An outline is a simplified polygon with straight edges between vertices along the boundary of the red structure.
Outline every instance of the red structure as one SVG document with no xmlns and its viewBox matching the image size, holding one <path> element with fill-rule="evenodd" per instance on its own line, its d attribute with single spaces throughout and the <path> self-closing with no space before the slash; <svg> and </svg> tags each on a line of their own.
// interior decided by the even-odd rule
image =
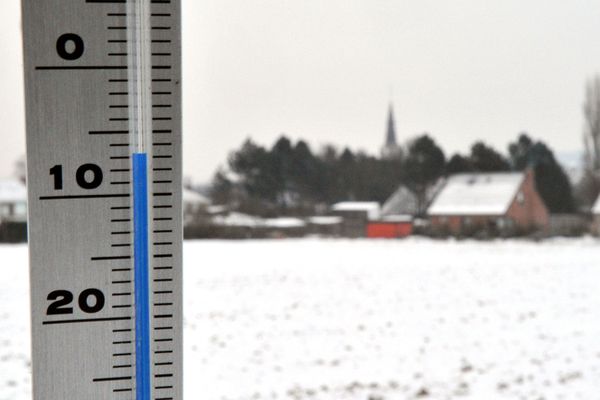
<svg viewBox="0 0 600 400">
<path fill-rule="evenodd" d="M 367 224 L 367 238 L 400 238 L 405 237 L 411 235 L 413 226 L 411 221 L 372 221 Z"/>
<path fill-rule="evenodd" d="M 529 169 L 523 173 L 483 173 L 459 174 L 451 176 L 428 210 L 431 226 L 435 229 L 448 231 L 453 234 L 463 234 L 482 230 L 511 233 L 520 232 L 528 232 L 536 230 L 547 230 L 549 223 L 549 213 L 542 200 L 536 190 L 533 170 Z"/>
</svg>

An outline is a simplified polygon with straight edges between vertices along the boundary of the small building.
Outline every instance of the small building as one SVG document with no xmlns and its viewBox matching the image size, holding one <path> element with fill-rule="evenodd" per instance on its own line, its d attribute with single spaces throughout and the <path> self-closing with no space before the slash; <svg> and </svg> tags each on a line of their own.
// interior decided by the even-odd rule
<svg viewBox="0 0 600 400">
<path fill-rule="evenodd" d="M 222 215 L 220 216 L 226 215 L 229 211 L 229 207 L 226 205 L 219 204 L 215 205 L 209 205 L 206 209 L 207 214 L 210 216 L 217 216 Z"/>
<path fill-rule="evenodd" d="M 448 233 L 457 235 L 486 234 L 509 234 L 524 233 L 547 229 L 549 224 L 549 212 L 536 190 L 533 170 L 529 169 L 525 172 L 497 173 L 473 173 L 457 174 L 449 177 L 442 189 L 429 208 L 427 213 L 430 219 L 431 227 L 434 233 Z"/>
<path fill-rule="evenodd" d="M 424 215 L 427 209 L 444 185 L 444 180 L 440 179 L 426 191 L 424 200 L 420 201 L 414 193 L 404 185 L 400 185 L 384 203 L 381 209 L 381 214 L 386 217 L 401 216 L 420 216 Z"/>
<path fill-rule="evenodd" d="M 25 184 L 18 180 L 0 180 L 0 242 L 23 242 L 27 240 L 27 190 Z"/>
<path fill-rule="evenodd" d="M 342 231 L 343 218 L 339 216 L 313 216 L 308 218 L 307 217 L 308 229 L 308 233 L 313 235 L 329 237 L 336 237 L 341 235 Z"/>
<path fill-rule="evenodd" d="M 203 220 L 207 213 L 207 208 L 210 204 L 210 200 L 199 193 L 186 188 L 182 190 L 183 213 L 184 219 L 184 225 L 196 224 L 204 222 Z"/>
<path fill-rule="evenodd" d="M 20 222 L 25 223 L 27 219 L 27 190 L 25 184 L 17 180 L 0 180 L 0 223 L 7 222 Z"/>
<path fill-rule="evenodd" d="M 597 236 L 600 236 L 600 195 L 599 195 L 596 201 L 591 210 L 592 216 L 592 222 L 591 229 L 593 234 Z"/>
<path fill-rule="evenodd" d="M 292 217 L 278 217 L 276 218 L 271 218 L 265 219 L 261 228 L 263 232 L 261 236 L 271 238 L 277 238 L 300 237 L 305 236 L 307 232 L 307 223 L 301 219 Z"/>
<path fill-rule="evenodd" d="M 413 218 L 409 215 L 393 215 L 395 216 L 384 217 L 376 221 L 369 221 L 367 225 L 367 238 L 399 238 L 406 237 L 412 234 L 413 230 Z"/>
<path fill-rule="evenodd" d="M 331 210 L 334 214 L 344 216 L 355 216 L 360 218 L 371 219 L 376 219 L 380 217 L 381 213 L 380 206 L 378 202 L 370 202 L 346 201 L 337 203 L 331 206 Z"/>
<path fill-rule="evenodd" d="M 380 206 L 378 202 L 353 202 L 349 201 L 337 203 L 331 206 L 331 212 L 333 215 L 342 217 L 343 219 L 341 231 L 342 236 L 352 238 L 365 237 L 367 233 L 367 223 L 371 220 L 376 220 L 380 218 L 381 214 Z"/>
<path fill-rule="evenodd" d="M 233 211 L 225 214 L 216 215 L 211 217 L 210 230 L 207 237 L 216 238 L 221 238 L 236 239 L 260 237 L 261 229 L 264 225 L 264 219 L 259 217 Z"/>
</svg>

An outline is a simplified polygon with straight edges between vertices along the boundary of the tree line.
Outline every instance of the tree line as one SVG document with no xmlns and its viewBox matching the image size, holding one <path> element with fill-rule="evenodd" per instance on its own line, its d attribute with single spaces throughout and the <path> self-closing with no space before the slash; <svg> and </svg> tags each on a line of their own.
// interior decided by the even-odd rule
<svg viewBox="0 0 600 400">
<path fill-rule="evenodd" d="M 472 144 L 469 154 L 455 154 L 448 158 L 442 149 L 429 134 L 423 134 L 409 141 L 391 157 L 377 157 L 347 148 L 339 149 L 329 145 L 316 152 L 303 140 L 293 142 L 283 135 L 269 149 L 249 139 L 229 155 L 226 168 L 219 169 L 214 177 L 211 188 L 211 196 L 215 203 L 233 205 L 236 209 L 261 215 L 306 215 L 324 210 L 327 205 L 341 201 L 374 201 L 383 202 L 402 184 L 414 194 L 420 205 L 425 203 L 428 191 L 439 179 L 452 174 L 468 172 L 497 172 L 520 171 L 530 168 L 534 169 L 536 187 L 549 210 L 555 214 L 575 211 L 576 203 L 572 184 L 551 150 L 545 143 L 532 139 L 524 132 L 509 144 L 507 156 L 481 141 Z"/>
</svg>

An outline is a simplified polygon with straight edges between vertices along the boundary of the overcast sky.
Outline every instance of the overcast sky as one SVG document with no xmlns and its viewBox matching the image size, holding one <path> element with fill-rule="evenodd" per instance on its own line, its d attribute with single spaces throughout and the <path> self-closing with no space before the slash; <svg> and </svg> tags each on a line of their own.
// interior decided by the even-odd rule
<svg viewBox="0 0 600 400">
<path fill-rule="evenodd" d="M 548 142 L 556 151 L 569 152 L 581 150 L 583 88 L 586 78 L 600 71 L 600 2 L 596 0 L 450 0 L 183 0 L 184 173 L 198 181 L 208 181 L 219 164 L 225 164 L 227 154 L 249 137 L 269 146 L 282 132 L 294 139 L 305 138 L 315 149 L 328 142 L 377 154 L 382 143 L 388 102 L 393 100 L 400 142 L 427 130 L 447 152 L 466 151 L 473 141 L 481 139 L 502 150 L 522 130 Z M 0 48 L 4 54 L 0 66 L 0 138 L 0 176 L 10 175 L 14 161 L 24 150 L 24 130 L 19 0 L 1 0 Z"/>
</svg>

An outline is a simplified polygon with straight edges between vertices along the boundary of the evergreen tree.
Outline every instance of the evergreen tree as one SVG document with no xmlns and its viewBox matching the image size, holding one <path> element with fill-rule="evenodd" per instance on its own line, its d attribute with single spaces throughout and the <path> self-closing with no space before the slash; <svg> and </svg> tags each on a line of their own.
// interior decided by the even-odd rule
<svg viewBox="0 0 600 400">
<path fill-rule="evenodd" d="M 448 162 L 446 167 L 446 171 L 448 175 L 459 173 L 471 172 L 473 171 L 473 167 L 469 159 L 469 158 L 463 156 L 459 154 L 454 154 Z"/>
<path fill-rule="evenodd" d="M 510 143 L 508 147 L 510 160 L 513 169 L 518 170 L 518 171 L 523 170 L 529 166 L 531 161 L 531 150 L 534 144 L 533 142 L 526 133 L 521 133 L 516 141 L 512 143 Z"/>
<path fill-rule="evenodd" d="M 220 167 L 215 174 L 211 183 L 210 192 L 210 196 L 213 203 L 220 204 L 230 204 L 235 201 L 234 196 L 235 187 L 233 182 L 228 178 L 226 173 L 224 169 Z"/>
<path fill-rule="evenodd" d="M 293 203 L 295 199 L 295 194 L 291 178 L 293 174 L 292 168 L 293 154 L 293 149 L 291 141 L 286 136 L 281 136 L 274 144 L 268 156 L 268 161 L 267 166 L 268 170 L 268 174 L 274 177 L 273 187 L 275 194 L 276 203 L 280 206 L 285 208 Z"/>
<path fill-rule="evenodd" d="M 534 168 L 536 189 L 551 213 L 566 213 L 574 211 L 575 205 L 572 187 L 568 177 L 561 166 L 556 160 L 552 151 L 547 145 L 540 141 L 534 143 L 528 135 L 523 133 L 518 137 L 517 141 L 509 145 L 509 153 L 514 170 L 522 170 L 528 167 Z"/>
<path fill-rule="evenodd" d="M 423 213 L 427 205 L 427 192 L 445 172 L 445 156 L 441 148 L 435 143 L 433 139 L 426 134 L 424 134 L 411 142 L 408 147 L 403 169 L 403 180 L 408 189 L 413 192 L 417 199 L 419 213 Z"/>
<path fill-rule="evenodd" d="M 325 145 L 316 158 L 316 167 L 317 171 L 315 179 L 316 183 L 315 190 L 318 201 L 327 204 L 335 203 L 339 198 L 340 187 L 339 189 L 337 179 L 338 159 L 338 153 L 335 147 L 331 145 Z"/>
<path fill-rule="evenodd" d="M 340 155 L 335 169 L 336 179 L 334 183 L 337 189 L 336 197 L 336 201 L 345 200 L 356 200 L 356 169 L 356 158 L 353 152 L 349 148 L 345 148 Z"/>
<path fill-rule="evenodd" d="M 317 190 L 319 185 L 318 176 L 319 171 L 318 160 L 313 154 L 306 142 L 299 140 L 293 148 L 291 157 L 289 177 L 291 182 L 290 186 L 297 197 L 299 203 L 309 203 L 317 201 L 319 197 Z"/>
<path fill-rule="evenodd" d="M 479 141 L 474 144 L 471 148 L 471 153 L 469 159 L 469 161 L 474 171 L 481 172 L 493 172 L 510 171 L 510 165 L 507 159 L 501 154 L 492 148 Z"/>
<path fill-rule="evenodd" d="M 229 163 L 230 169 L 240 177 L 240 182 L 247 195 L 258 198 L 274 204 L 277 200 L 279 192 L 279 177 L 277 173 L 274 173 L 270 155 L 264 147 L 254 144 L 249 138 L 243 145 L 241 149 L 231 154 L 229 158 Z"/>
</svg>

